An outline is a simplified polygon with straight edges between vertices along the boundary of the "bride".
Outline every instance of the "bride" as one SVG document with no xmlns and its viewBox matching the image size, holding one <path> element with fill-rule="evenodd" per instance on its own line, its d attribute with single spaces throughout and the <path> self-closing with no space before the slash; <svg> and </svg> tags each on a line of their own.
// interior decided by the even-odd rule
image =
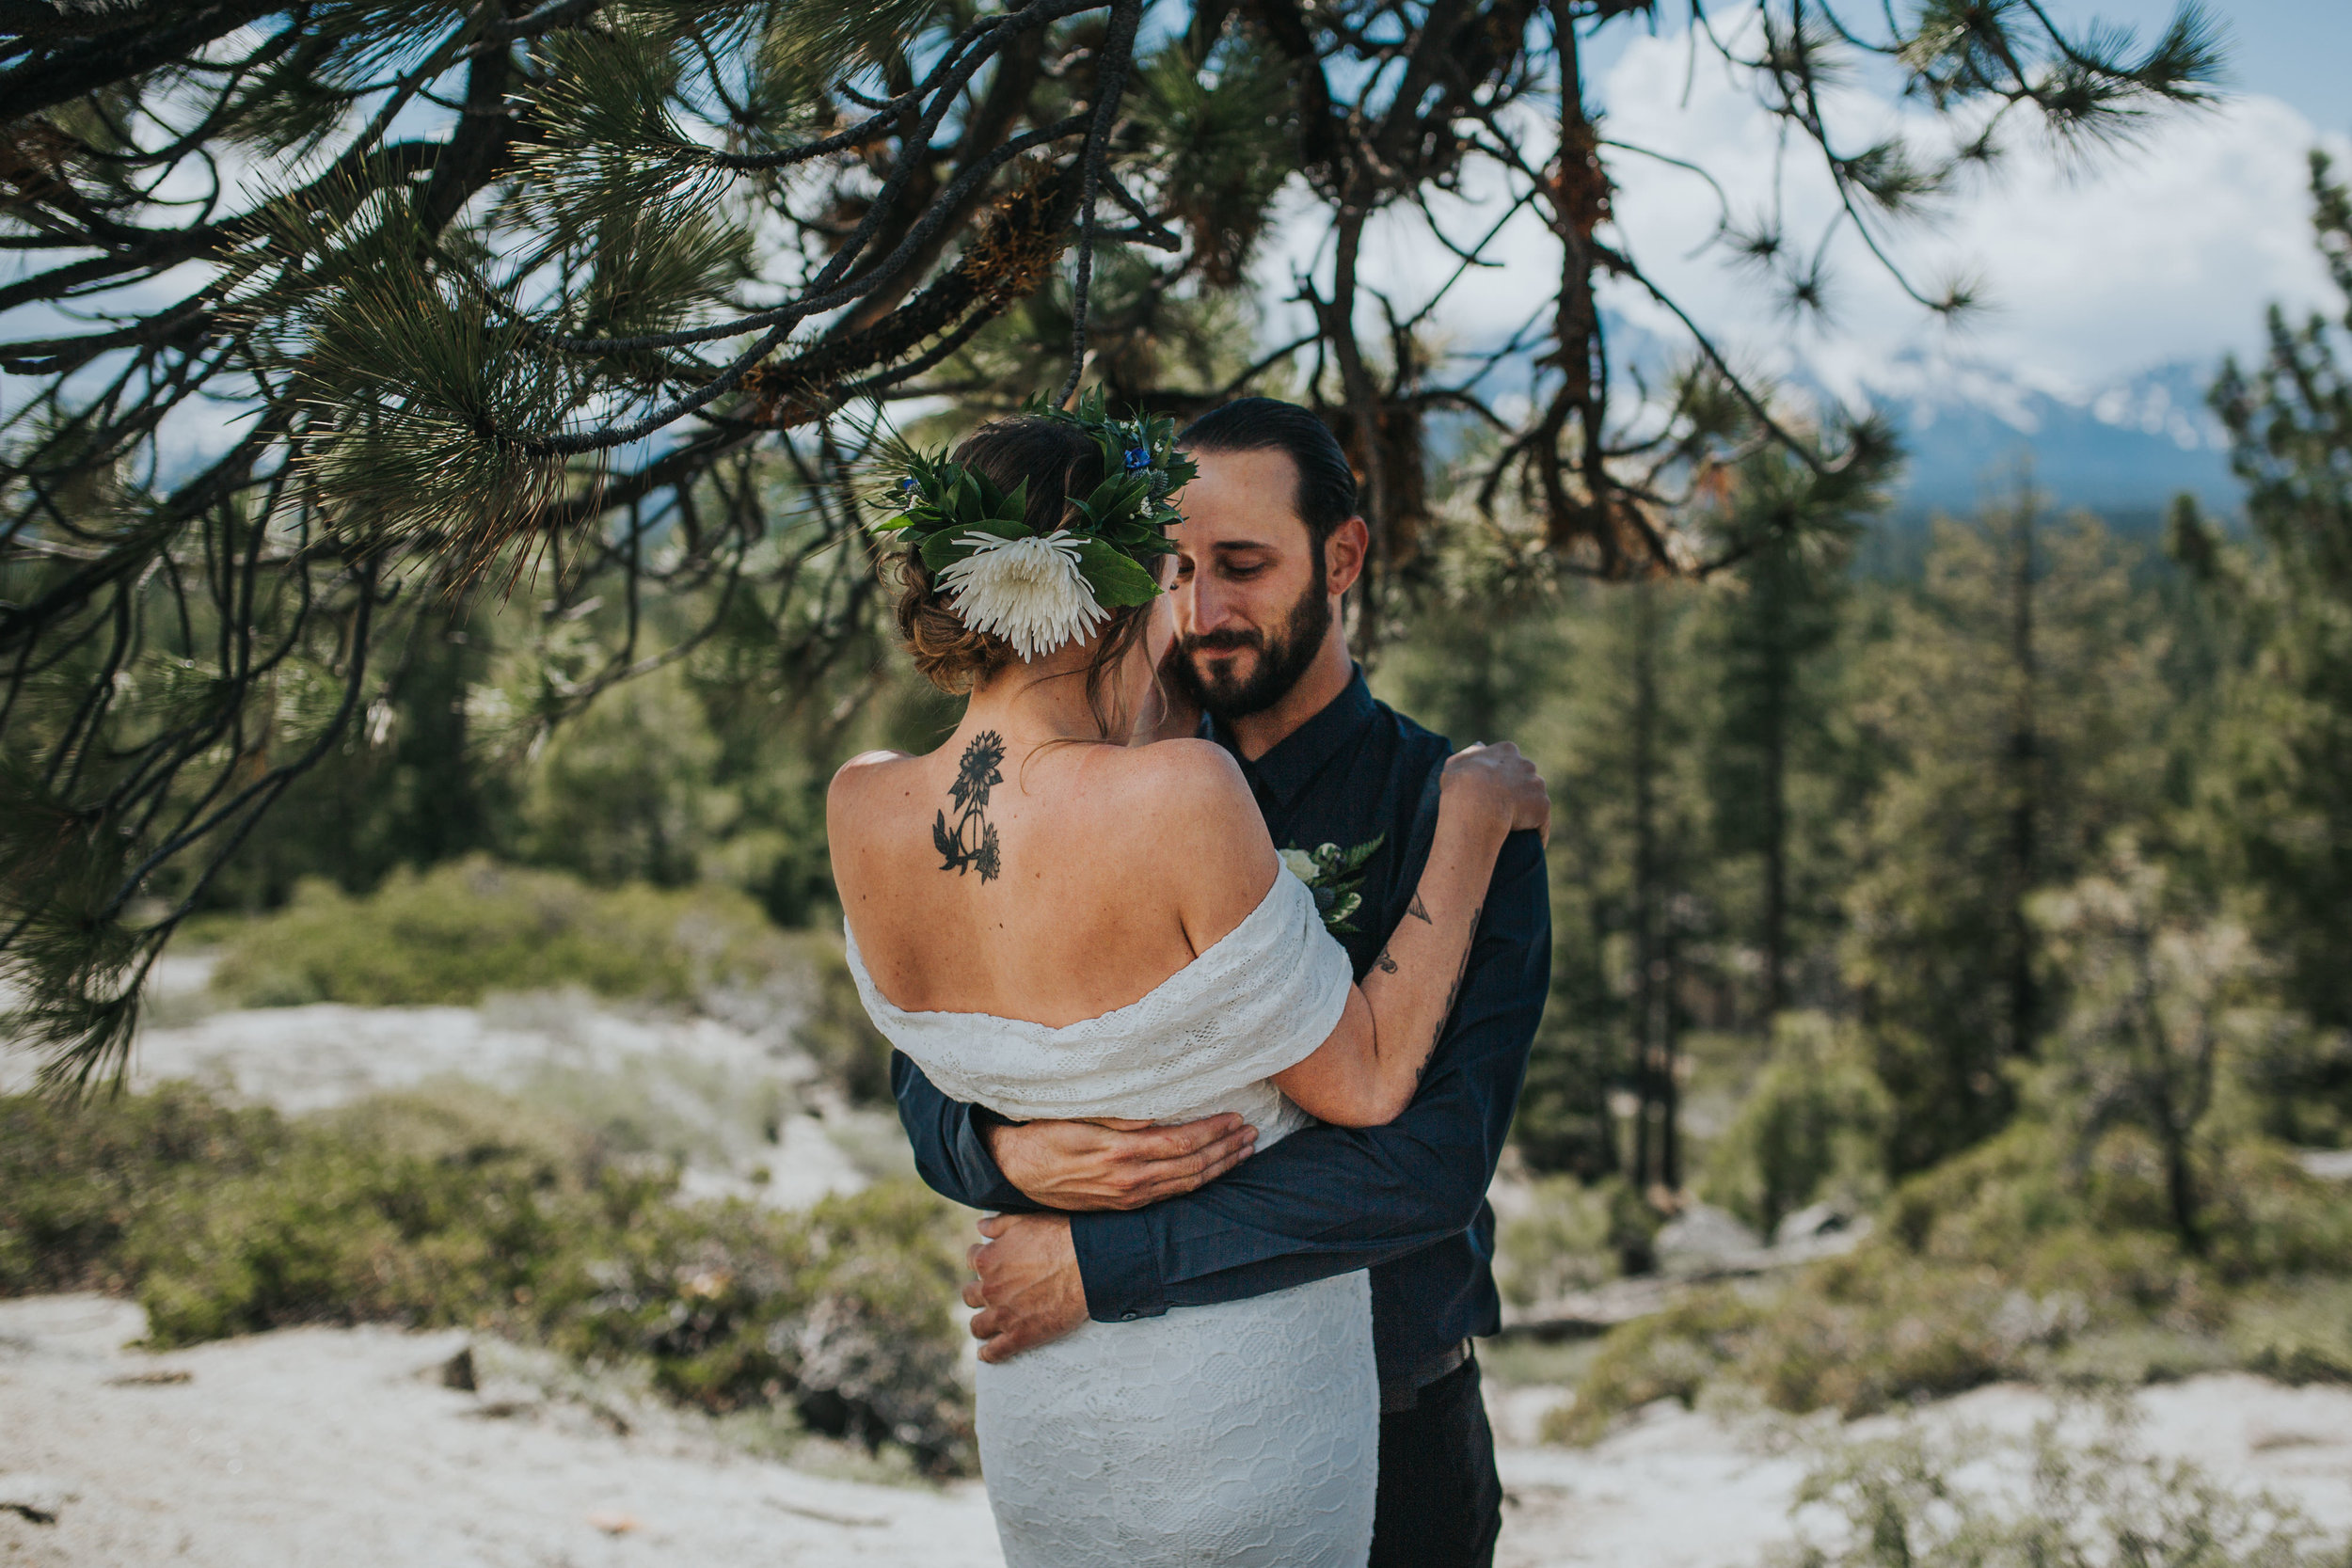
<svg viewBox="0 0 2352 1568">
<path fill-rule="evenodd" d="M 869 752 L 845 765 L 830 789 L 827 824 L 854 977 L 878 1027 L 945 1091 L 1014 1119 L 1094 1117 L 1174 1122 L 1236 1111 L 1266 1147 L 1312 1117 L 1353 1127 L 1384 1124 L 1406 1105 L 1449 1009 L 1497 852 L 1507 832 L 1549 820 L 1541 781 L 1511 747 L 1470 748 L 1445 765 L 1439 818 L 1414 910 L 1359 987 L 1310 888 L 1283 866 L 1236 764 L 1214 743 L 1187 738 L 1143 745 L 1157 716 L 1155 669 L 1172 633 L 1165 588 L 1173 497 L 1191 471 L 1166 420 L 1120 424 L 1092 403 L 988 424 L 946 460 L 903 452 L 889 530 L 903 539 L 897 621 L 920 670 L 970 703 L 953 736 L 929 754 Z M 1361 1568 L 1372 1534 L 1379 1414 L 1367 1275 L 1360 1272 L 1135 1323 L 1089 1323 L 1063 1338 L 978 1371 L 977 1422 L 983 1473 L 1010 1568 L 1202 1563 Z"/>
</svg>

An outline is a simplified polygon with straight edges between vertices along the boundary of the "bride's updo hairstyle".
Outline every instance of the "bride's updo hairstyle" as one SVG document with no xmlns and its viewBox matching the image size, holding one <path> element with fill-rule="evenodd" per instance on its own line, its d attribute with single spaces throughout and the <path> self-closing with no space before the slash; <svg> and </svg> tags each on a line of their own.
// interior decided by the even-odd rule
<svg viewBox="0 0 2352 1568">
<path fill-rule="evenodd" d="M 1083 429 L 1056 420 L 1016 415 L 983 425 L 952 452 L 953 460 L 980 473 L 1007 493 L 1026 481 L 1025 523 L 1041 535 L 1063 526 L 1072 497 L 1089 496 L 1104 477 L 1100 447 Z M 1006 639 L 967 626 L 914 549 L 895 552 L 896 624 L 918 671 L 943 691 L 961 695 L 983 685 L 1020 657 Z M 1105 738 L 1124 729 L 1132 718 L 1108 701 L 1112 673 L 1147 630 L 1149 605 L 1108 608 L 1084 671 L 1089 707 Z"/>
</svg>

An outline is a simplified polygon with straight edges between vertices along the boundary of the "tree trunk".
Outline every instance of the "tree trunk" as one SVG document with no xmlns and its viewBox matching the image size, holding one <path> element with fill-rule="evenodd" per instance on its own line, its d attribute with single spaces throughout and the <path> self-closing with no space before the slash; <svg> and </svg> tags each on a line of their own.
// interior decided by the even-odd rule
<svg viewBox="0 0 2352 1568">
<path fill-rule="evenodd" d="M 1766 666 L 1763 718 L 1765 846 L 1764 970 L 1767 1023 L 1788 1006 L 1788 890 L 1787 731 L 1793 675 L 1788 609 L 1790 565 L 1784 546 L 1774 549 L 1765 563 L 1769 591 L 1765 605 Z"/>
<path fill-rule="evenodd" d="M 1645 1188 L 1663 1178 L 1663 1132 L 1654 1139 L 1652 1126 L 1661 1103 L 1660 1011 L 1661 955 L 1660 951 L 1660 877 L 1656 811 L 1658 704 L 1656 683 L 1656 607 L 1654 590 L 1646 584 L 1631 588 L 1634 600 L 1632 780 L 1635 836 L 1634 901 L 1636 1085 L 1639 1104 L 1635 1131 L 1634 1173 L 1637 1184 Z"/>
<path fill-rule="evenodd" d="M 2033 1050 L 2038 1003 L 2033 967 L 2034 946 L 2026 903 L 2039 878 L 2037 833 L 2042 784 L 2037 706 L 2038 654 L 2036 638 L 2037 523 L 2034 497 L 2029 487 L 2021 488 L 2012 526 L 2010 633 L 2012 719 L 2007 748 L 2009 811 L 2005 899 L 2008 932 L 2007 1019 L 2010 1053 L 2024 1056 Z"/>
</svg>

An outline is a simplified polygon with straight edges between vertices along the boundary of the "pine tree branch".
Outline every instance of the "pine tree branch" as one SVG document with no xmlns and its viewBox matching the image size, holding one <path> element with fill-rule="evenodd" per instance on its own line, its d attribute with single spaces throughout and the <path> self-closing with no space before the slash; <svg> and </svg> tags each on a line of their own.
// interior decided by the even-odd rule
<svg viewBox="0 0 2352 1568">
<path fill-rule="evenodd" d="M 208 4 L 158 6 L 144 13 L 144 24 L 127 23 L 0 72 L 0 125 L 16 121 L 123 81 L 187 59 L 202 47 L 283 8 L 283 0 L 212 0 Z"/>
</svg>

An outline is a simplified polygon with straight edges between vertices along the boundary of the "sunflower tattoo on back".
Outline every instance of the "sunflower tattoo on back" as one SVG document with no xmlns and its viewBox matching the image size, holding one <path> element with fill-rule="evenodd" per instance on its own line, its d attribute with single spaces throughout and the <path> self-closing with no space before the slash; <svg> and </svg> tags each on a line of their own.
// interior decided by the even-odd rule
<svg viewBox="0 0 2352 1568">
<path fill-rule="evenodd" d="M 993 786 L 1003 782 L 999 767 L 1006 750 L 1000 734 L 990 729 L 975 736 L 961 758 L 957 778 L 950 787 L 951 800 L 959 815 L 951 830 L 945 810 L 936 814 L 933 832 L 934 847 L 943 858 L 940 869 L 962 874 L 967 869 L 977 871 L 983 882 L 995 879 L 1001 867 L 997 831 L 983 816 Z"/>
</svg>

